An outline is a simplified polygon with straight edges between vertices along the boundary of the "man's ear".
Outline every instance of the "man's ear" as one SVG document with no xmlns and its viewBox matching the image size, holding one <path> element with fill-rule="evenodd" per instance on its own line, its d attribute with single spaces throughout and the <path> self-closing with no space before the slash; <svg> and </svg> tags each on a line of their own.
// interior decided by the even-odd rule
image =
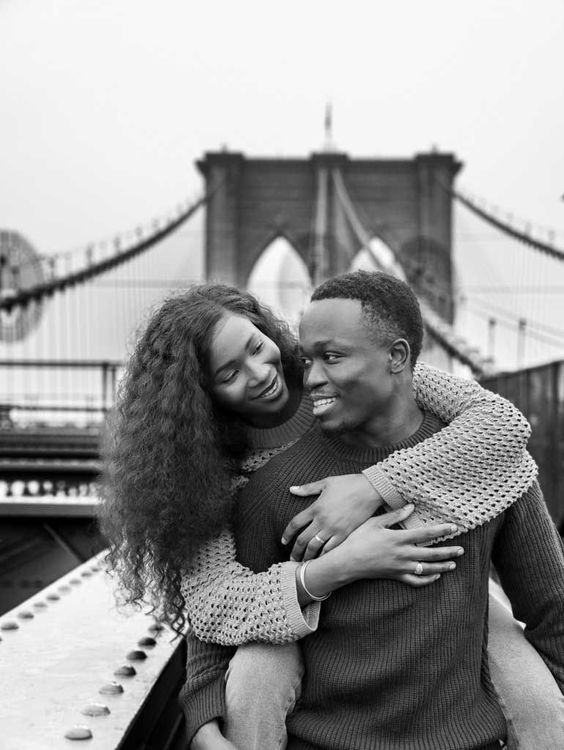
<svg viewBox="0 0 564 750">
<path fill-rule="evenodd" d="M 406 367 L 409 367 L 411 356 L 410 344 L 406 340 L 401 338 L 395 340 L 390 346 L 389 350 L 390 362 L 390 371 L 394 374 L 404 371 Z"/>
</svg>

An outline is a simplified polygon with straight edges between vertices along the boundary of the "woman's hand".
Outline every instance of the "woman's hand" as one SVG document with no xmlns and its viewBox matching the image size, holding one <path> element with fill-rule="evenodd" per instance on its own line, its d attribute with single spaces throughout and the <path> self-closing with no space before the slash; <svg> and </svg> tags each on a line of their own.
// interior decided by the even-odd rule
<svg viewBox="0 0 564 750">
<path fill-rule="evenodd" d="M 290 488 L 291 493 L 304 497 L 319 494 L 318 499 L 294 517 L 283 532 L 282 544 L 287 544 L 299 534 L 295 540 L 291 554 L 291 560 L 309 560 L 340 545 L 348 535 L 373 515 L 382 504 L 382 498 L 362 473 L 329 477 L 312 483 Z"/>
<path fill-rule="evenodd" d="M 369 519 L 351 533 L 339 546 L 309 563 L 305 576 L 306 590 L 316 596 L 322 596 L 356 580 L 380 578 L 397 580 L 415 587 L 425 586 L 437 580 L 441 574 L 454 570 L 456 566 L 454 560 L 463 553 L 463 548 L 457 545 L 436 547 L 419 546 L 456 532 L 456 526 L 449 524 L 432 525 L 412 530 L 393 530 L 388 528 L 408 517 L 413 510 L 413 506 L 401 508 Z M 301 585 L 299 568 L 296 574 L 299 602 L 302 607 L 312 601 Z"/>
<path fill-rule="evenodd" d="M 194 735 L 190 746 L 190 750 L 237 750 L 237 748 L 221 734 L 218 723 L 215 719 L 206 724 L 202 725 Z"/>
<path fill-rule="evenodd" d="M 439 538 L 450 535 L 456 531 L 456 527 L 451 524 L 443 524 L 408 530 L 393 530 L 387 527 L 396 523 L 398 510 L 383 515 L 371 518 L 350 534 L 347 538 L 332 554 L 339 559 L 351 581 L 366 578 L 376 578 L 395 579 L 414 586 L 421 586 L 433 582 L 441 574 L 455 569 L 457 564 L 453 561 L 465 551 L 459 546 L 423 546 Z"/>
</svg>

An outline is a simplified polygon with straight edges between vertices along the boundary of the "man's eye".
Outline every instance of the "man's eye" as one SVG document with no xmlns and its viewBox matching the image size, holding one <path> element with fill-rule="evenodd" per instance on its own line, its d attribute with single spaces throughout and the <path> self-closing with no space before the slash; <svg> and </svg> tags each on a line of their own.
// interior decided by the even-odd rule
<svg viewBox="0 0 564 750">
<path fill-rule="evenodd" d="M 323 356 L 325 361 L 328 362 L 335 362 L 339 360 L 341 358 L 339 354 L 334 353 L 330 352 L 326 352 Z"/>
<path fill-rule="evenodd" d="M 301 357 L 301 361 L 304 368 L 305 369 L 309 368 L 311 365 L 311 359 L 309 359 L 305 357 Z"/>
</svg>

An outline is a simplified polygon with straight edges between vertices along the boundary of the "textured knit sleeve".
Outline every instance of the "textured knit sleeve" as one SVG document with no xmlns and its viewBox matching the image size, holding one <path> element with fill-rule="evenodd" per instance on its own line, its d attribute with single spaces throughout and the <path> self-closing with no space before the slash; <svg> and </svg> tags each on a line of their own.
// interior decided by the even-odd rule
<svg viewBox="0 0 564 750">
<path fill-rule="evenodd" d="M 461 531 L 472 529 L 496 517 L 519 498 L 532 483 L 537 473 L 536 464 L 525 448 L 531 429 L 524 416 L 508 400 L 483 388 L 476 382 L 420 364 L 414 370 L 414 389 L 417 402 L 421 408 L 434 414 L 449 425 L 430 438 L 409 449 L 397 451 L 385 460 L 363 472 L 390 507 L 397 508 L 409 502 L 415 502 L 415 511 L 403 524 L 409 528 L 440 522 L 455 522 Z"/>
<path fill-rule="evenodd" d="M 273 565 L 266 571 L 256 574 L 236 561 L 235 542 L 231 531 L 227 531 L 205 544 L 197 554 L 189 572 L 183 578 L 182 589 L 189 621 L 195 635 L 201 640 L 231 646 L 254 641 L 281 643 L 294 641 L 314 631 L 318 623 L 320 604 L 315 602 L 302 609 L 298 603 L 295 573 L 298 563 L 286 562 Z"/>
<path fill-rule="evenodd" d="M 504 590 L 511 602 L 515 618 L 525 623 L 525 636 L 537 650 L 549 668 L 564 694 L 564 545 L 550 517 L 538 483 L 534 483 L 521 499 L 508 509 L 494 543 L 492 559 Z"/>
</svg>

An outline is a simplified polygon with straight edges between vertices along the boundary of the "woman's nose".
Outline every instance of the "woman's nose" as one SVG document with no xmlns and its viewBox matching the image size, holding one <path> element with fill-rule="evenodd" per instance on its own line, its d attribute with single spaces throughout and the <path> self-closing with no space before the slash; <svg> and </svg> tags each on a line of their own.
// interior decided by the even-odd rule
<svg viewBox="0 0 564 750">
<path fill-rule="evenodd" d="M 271 368 L 267 363 L 259 361 L 255 359 L 247 364 L 247 369 L 249 378 L 249 382 L 253 385 L 259 384 L 267 380 L 271 372 Z"/>
</svg>

